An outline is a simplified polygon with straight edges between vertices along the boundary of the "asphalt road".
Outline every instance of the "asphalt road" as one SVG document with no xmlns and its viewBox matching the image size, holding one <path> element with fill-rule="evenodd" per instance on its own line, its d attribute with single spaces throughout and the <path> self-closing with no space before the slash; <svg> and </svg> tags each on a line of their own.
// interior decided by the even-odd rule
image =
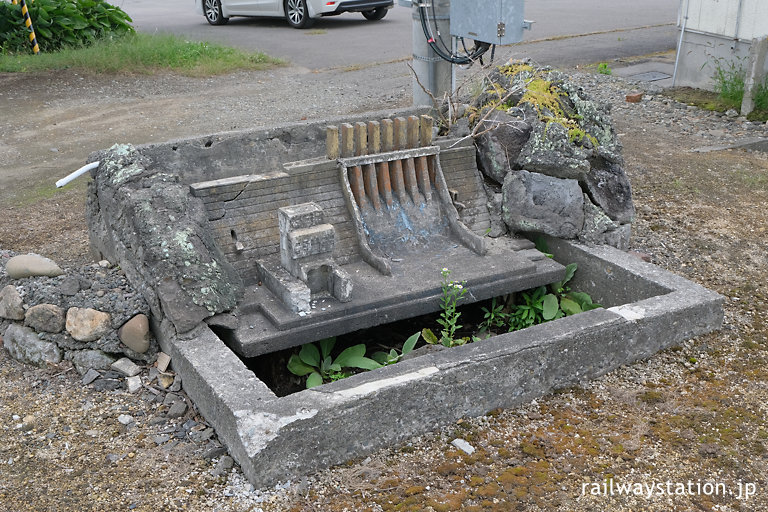
<svg viewBox="0 0 768 512">
<path fill-rule="evenodd" d="M 289 27 L 283 19 L 253 18 L 234 18 L 225 26 L 209 26 L 202 15 L 195 14 L 194 0 L 114 0 L 114 4 L 123 8 L 133 19 L 138 30 L 145 32 L 170 32 L 196 40 L 207 40 L 263 52 L 285 59 L 298 66 L 314 69 L 354 66 L 409 58 L 411 54 L 412 22 L 410 10 L 396 5 L 382 21 L 368 22 L 358 12 L 320 19 L 311 30 L 297 30 Z M 525 5 L 525 18 L 535 21 L 532 30 L 526 32 L 524 43 L 500 48 L 500 58 L 511 56 L 528 56 L 543 64 L 562 66 L 588 63 L 669 50 L 675 47 L 678 0 L 528 0 Z M 567 38 L 561 36 L 580 36 Z"/>
</svg>

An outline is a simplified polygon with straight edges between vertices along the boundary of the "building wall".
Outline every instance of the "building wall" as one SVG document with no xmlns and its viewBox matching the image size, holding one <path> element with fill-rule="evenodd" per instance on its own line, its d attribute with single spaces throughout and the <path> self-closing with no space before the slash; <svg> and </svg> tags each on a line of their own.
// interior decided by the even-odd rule
<svg viewBox="0 0 768 512">
<path fill-rule="evenodd" d="M 685 24 L 685 32 L 678 53 L 678 66 L 676 75 L 675 86 L 700 88 L 707 90 L 716 90 L 714 76 L 718 66 L 729 70 L 732 65 L 736 68 L 745 68 L 753 38 L 762 38 L 768 36 L 768 0 L 681 0 L 679 25 L 682 26 L 687 9 L 688 18 Z"/>
<path fill-rule="evenodd" d="M 728 38 L 736 38 L 744 40 L 750 40 L 768 35 L 768 4 L 765 0 L 682 0 L 681 7 L 685 9 L 685 2 L 689 1 L 687 30 L 703 32 Z"/>
</svg>

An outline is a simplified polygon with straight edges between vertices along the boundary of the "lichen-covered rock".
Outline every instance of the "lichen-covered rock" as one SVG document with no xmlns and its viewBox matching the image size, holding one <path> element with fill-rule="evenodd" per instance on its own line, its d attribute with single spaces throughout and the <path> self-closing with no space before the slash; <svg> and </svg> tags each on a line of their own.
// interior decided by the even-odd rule
<svg viewBox="0 0 768 512">
<path fill-rule="evenodd" d="M 118 145 L 99 155 L 100 165 L 89 188 L 88 213 L 91 243 L 103 257 L 120 265 L 133 285 L 140 291 L 158 317 L 167 316 L 178 332 L 187 332 L 209 316 L 234 309 L 243 289 L 241 278 L 220 252 L 208 230 L 208 219 L 202 201 L 191 196 L 187 186 L 179 182 L 178 177 L 152 167 L 152 163 L 131 145 Z"/>
<path fill-rule="evenodd" d="M 617 164 L 599 158 L 593 160 L 591 170 L 583 181 L 584 187 L 596 205 L 600 207 L 607 216 L 616 222 L 624 224 L 633 222 L 635 215 L 635 210 L 632 198 L 631 186 L 628 178 L 622 167 Z"/>
<path fill-rule="evenodd" d="M 39 332 L 58 333 L 65 329 L 65 313 L 63 309 L 58 306 L 51 304 L 39 304 L 29 308 L 25 315 L 25 325 L 30 327 Z"/>
<path fill-rule="evenodd" d="M 495 111 L 485 119 L 479 122 L 480 126 L 478 130 L 479 135 L 475 141 L 478 151 L 478 157 L 481 167 L 487 175 L 500 184 L 504 182 L 504 178 L 511 169 L 510 162 L 516 161 L 518 156 L 529 140 L 532 128 L 528 122 L 512 116 L 502 111 Z"/>
<path fill-rule="evenodd" d="M 561 238 L 574 238 L 582 231 L 584 223 L 584 204 L 583 193 L 577 181 L 551 177 L 541 174 L 524 171 L 513 171 L 506 176 L 502 190 L 503 198 L 503 219 L 512 231 L 542 233 Z"/>
<path fill-rule="evenodd" d="M 0 292 L 0 318 L 3 318 L 11 320 L 23 320 L 25 315 L 22 298 L 15 286 L 11 285 L 6 285 Z"/>
<path fill-rule="evenodd" d="M 627 233 L 630 227 L 618 229 L 632 222 L 635 214 L 629 181 L 624 170 L 620 144 L 609 115 L 610 106 L 593 102 L 584 90 L 571 82 L 565 74 L 521 62 L 499 67 L 492 72 L 485 84 L 486 90 L 474 101 L 471 118 L 478 133 L 487 132 L 475 139 L 481 171 L 492 180 L 502 183 L 510 171 L 526 171 L 565 180 L 575 180 L 581 189 L 606 216 L 616 223 L 615 229 L 605 229 L 597 236 L 592 226 L 587 226 L 591 231 L 583 233 L 579 227 L 575 233 L 571 215 L 567 226 L 557 227 L 545 221 L 546 230 L 527 216 L 529 212 L 518 212 L 523 206 L 505 201 L 505 219 L 513 219 L 509 225 L 510 229 L 563 234 L 555 237 L 610 240 L 606 243 L 624 245 L 624 236 L 602 236 L 607 233 Z M 569 205 L 550 205 L 551 211 L 568 210 L 583 199 L 568 195 Z M 524 137 L 522 132 L 513 134 L 510 126 L 530 126 Z"/>
<path fill-rule="evenodd" d="M 55 343 L 40 340 L 35 332 L 30 328 L 22 326 L 18 324 L 10 324 L 6 330 L 3 340 L 4 346 L 12 357 L 18 361 L 37 366 L 44 367 L 49 364 L 56 364 L 62 361 L 62 352 Z"/>
<path fill-rule="evenodd" d="M 26 254 L 24 255 L 18 255 L 10 258 L 6 264 L 6 272 L 12 279 L 17 279 L 34 276 L 42 276 L 55 277 L 63 274 L 63 270 L 53 261 L 48 258 L 35 254 Z"/>
</svg>

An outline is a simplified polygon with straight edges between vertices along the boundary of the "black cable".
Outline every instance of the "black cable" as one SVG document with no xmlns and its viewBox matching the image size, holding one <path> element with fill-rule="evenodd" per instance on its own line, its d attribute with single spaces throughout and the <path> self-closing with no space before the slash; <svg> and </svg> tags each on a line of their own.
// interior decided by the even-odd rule
<svg viewBox="0 0 768 512">
<path fill-rule="evenodd" d="M 447 47 L 438 32 L 438 37 L 445 50 L 439 47 L 431 31 L 427 21 L 428 14 L 425 13 L 425 7 L 422 3 L 418 8 L 423 31 L 428 44 L 433 51 L 442 59 L 455 64 L 462 65 L 471 64 L 482 56 L 490 47 L 490 43 L 475 41 L 475 46 L 472 53 L 465 56 L 456 55 L 449 49 L 446 53 Z M 433 15 L 433 19 L 436 19 L 434 4 L 432 4 Z"/>
</svg>

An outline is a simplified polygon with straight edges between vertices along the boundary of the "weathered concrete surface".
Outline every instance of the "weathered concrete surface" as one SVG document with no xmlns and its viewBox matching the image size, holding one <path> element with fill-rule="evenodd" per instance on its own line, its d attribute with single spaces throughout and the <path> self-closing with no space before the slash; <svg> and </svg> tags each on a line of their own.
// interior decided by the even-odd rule
<svg viewBox="0 0 768 512">
<path fill-rule="evenodd" d="M 179 332 L 189 331 L 205 318 L 234 308 L 242 292 L 242 281 L 215 244 L 207 227 L 207 215 L 201 203 L 189 194 L 188 187 L 180 183 L 177 176 L 149 168 L 153 162 L 130 145 L 117 145 L 98 156 L 100 164 L 89 187 L 88 213 L 91 244 L 98 253 L 121 266 L 132 283 L 142 294 L 155 314 L 168 316 Z"/>
<path fill-rule="evenodd" d="M 609 307 L 554 321 L 478 343 L 433 353 L 278 399 L 205 325 L 181 340 L 169 324 L 156 326 L 162 348 L 173 356 L 174 368 L 183 375 L 186 389 L 206 417 L 210 420 L 249 479 L 259 488 L 353 458 L 470 415 L 479 415 L 498 407 L 514 406 L 556 389 L 594 378 L 619 366 L 720 327 L 723 317 L 722 296 L 610 247 L 589 248 L 552 238 L 549 248 L 564 262 L 577 262 L 580 267 L 575 284 Z"/>
</svg>

